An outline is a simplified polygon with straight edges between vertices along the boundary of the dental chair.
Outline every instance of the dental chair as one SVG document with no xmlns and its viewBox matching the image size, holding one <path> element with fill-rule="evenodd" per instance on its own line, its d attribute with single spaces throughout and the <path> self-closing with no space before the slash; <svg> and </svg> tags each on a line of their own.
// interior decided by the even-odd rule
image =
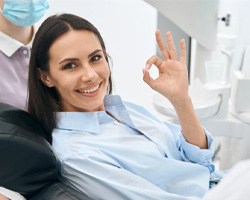
<svg viewBox="0 0 250 200">
<path fill-rule="evenodd" d="M 7 104 L 0 103 L 0 186 L 17 192 L 24 196 L 26 199 L 35 200 L 91 200 L 88 196 L 75 190 L 61 182 L 58 178 L 59 168 L 58 162 L 52 151 L 50 143 L 51 139 L 46 133 L 39 123 L 29 114 L 22 110 Z"/>
</svg>

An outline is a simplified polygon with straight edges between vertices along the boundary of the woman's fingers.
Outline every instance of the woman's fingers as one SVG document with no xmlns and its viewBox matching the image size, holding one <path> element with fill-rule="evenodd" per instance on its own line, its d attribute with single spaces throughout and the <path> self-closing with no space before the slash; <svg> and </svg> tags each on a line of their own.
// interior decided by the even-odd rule
<svg viewBox="0 0 250 200">
<path fill-rule="evenodd" d="M 149 70 L 150 69 L 152 65 L 154 65 L 159 69 L 163 63 L 164 61 L 160 58 L 157 56 L 155 55 L 153 56 L 149 59 L 147 60 L 145 69 Z"/>
<path fill-rule="evenodd" d="M 173 38 L 171 32 L 168 31 L 166 34 L 167 41 L 167 45 L 165 44 L 164 43 L 163 39 L 159 30 L 158 29 L 155 33 L 156 39 L 160 50 L 162 55 L 163 60 L 167 60 L 170 59 L 174 60 L 178 60 L 178 55 L 177 57 L 176 49 Z"/>
<path fill-rule="evenodd" d="M 186 64 L 186 51 L 185 40 L 183 39 L 181 40 L 180 41 L 180 61 L 182 64 Z"/>
<path fill-rule="evenodd" d="M 144 68 L 143 71 L 143 78 L 144 82 L 146 82 L 150 87 L 151 85 L 151 81 L 154 79 L 151 78 L 148 70 Z"/>
<path fill-rule="evenodd" d="M 162 55 L 163 60 L 166 60 L 170 58 L 169 53 L 169 52 L 166 45 L 164 44 L 161 34 L 159 30 L 158 29 L 155 33 L 156 39 L 157 42 Z"/>
<path fill-rule="evenodd" d="M 163 65 L 164 61 L 157 56 L 155 55 L 153 56 L 149 59 L 148 60 L 144 69 L 143 70 L 143 79 L 150 87 L 154 89 L 154 80 L 150 75 L 149 70 L 153 64 L 154 65 L 158 68 L 159 72 L 162 65 Z"/>
<path fill-rule="evenodd" d="M 168 46 L 170 58 L 174 60 L 178 60 L 175 46 L 171 32 L 167 32 L 166 35 Z"/>
</svg>

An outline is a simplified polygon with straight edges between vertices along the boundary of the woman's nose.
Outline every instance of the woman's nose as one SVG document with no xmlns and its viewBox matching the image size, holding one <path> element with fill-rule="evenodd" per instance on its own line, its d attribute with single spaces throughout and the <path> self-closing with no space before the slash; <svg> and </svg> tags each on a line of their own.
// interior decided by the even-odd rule
<svg viewBox="0 0 250 200">
<path fill-rule="evenodd" d="M 85 82 L 93 82 L 97 79 L 98 75 L 95 70 L 90 67 L 92 66 L 87 66 L 89 67 L 85 67 L 84 70 L 82 70 L 81 80 Z"/>
</svg>

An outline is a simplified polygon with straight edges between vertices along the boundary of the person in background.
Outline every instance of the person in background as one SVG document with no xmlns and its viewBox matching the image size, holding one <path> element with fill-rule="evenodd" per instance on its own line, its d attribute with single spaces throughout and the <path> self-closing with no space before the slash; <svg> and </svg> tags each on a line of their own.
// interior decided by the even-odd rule
<svg viewBox="0 0 250 200">
<path fill-rule="evenodd" d="M 26 111 L 27 93 L 28 65 L 29 64 L 31 43 L 35 32 L 33 25 L 42 18 L 49 6 L 47 0 L 0 0 L 0 102 L 2 102 L 13 105 Z M 14 195 L 15 197 L 19 196 L 21 198 L 19 194 L 9 191 L 5 188 L 1 188 L 0 193 L 0 199 L 9 199 Z M 5 193 L 4 197 L 1 193 Z"/>
<path fill-rule="evenodd" d="M 162 54 L 162 58 L 155 55 L 149 58 L 143 71 L 143 79 L 150 87 L 169 99 L 177 113 L 180 125 L 160 121 L 146 109 L 133 103 L 123 101 L 119 95 L 112 95 L 112 83 L 109 59 L 104 42 L 99 31 L 89 21 L 72 14 L 52 15 L 46 19 L 39 28 L 34 39 L 29 68 L 28 88 L 29 92 L 28 107 L 28 112 L 37 119 L 52 136 L 52 146 L 55 154 L 60 161 L 61 177 L 62 181 L 70 185 L 94 199 L 111 200 L 109 199 L 122 200 L 132 199 L 139 200 L 196 200 L 202 198 L 209 188 L 209 177 L 214 168 L 210 161 L 213 155 L 213 137 L 201 126 L 194 109 L 188 91 L 188 76 L 186 64 L 186 49 L 184 40 L 180 40 L 180 58 L 177 54 L 171 33 L 166 33 L 167 43 L 163 42 L 162 34 L 157 30 L 155 34 L 158 45 Z M 155 79 L 151 79 L 149 71 L 154 64 L 159 70 L 159 76 Z M 128 89 L 133 88 L 127 81 Z"/>
<path fill-rule="evenodd" d="M 30 50 L 31 42 L 33 38 L 35 30 L 33 25 L 42 18 L 45 12 L 48 8 L 48 4 L 47 0 L 0 0 L 0 102 L 7 103 L 13 105 L 22 109 L 26 109 L 27 86 L 28 72 L 28 66 L 30 55 Z"/>
</svg>

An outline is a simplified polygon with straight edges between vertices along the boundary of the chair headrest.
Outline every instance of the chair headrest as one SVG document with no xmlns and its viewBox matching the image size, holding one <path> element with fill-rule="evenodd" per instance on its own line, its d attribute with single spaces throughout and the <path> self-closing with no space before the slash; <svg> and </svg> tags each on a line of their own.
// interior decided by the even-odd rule
<svg viewBox="0 0 250 200">
<path fill-rule="evenodd" d="M 10 105 L 4 103 L 0 103 L 0 185 L 9 189 L 19 192 L 26 197 L 30 197 L 37 192 L 43 187 L 57 180 L 58 168 L 58 162 L 54 155 L 48 140 L 48 135 L 39 123 L 27 112 Z"/>
</svg>

